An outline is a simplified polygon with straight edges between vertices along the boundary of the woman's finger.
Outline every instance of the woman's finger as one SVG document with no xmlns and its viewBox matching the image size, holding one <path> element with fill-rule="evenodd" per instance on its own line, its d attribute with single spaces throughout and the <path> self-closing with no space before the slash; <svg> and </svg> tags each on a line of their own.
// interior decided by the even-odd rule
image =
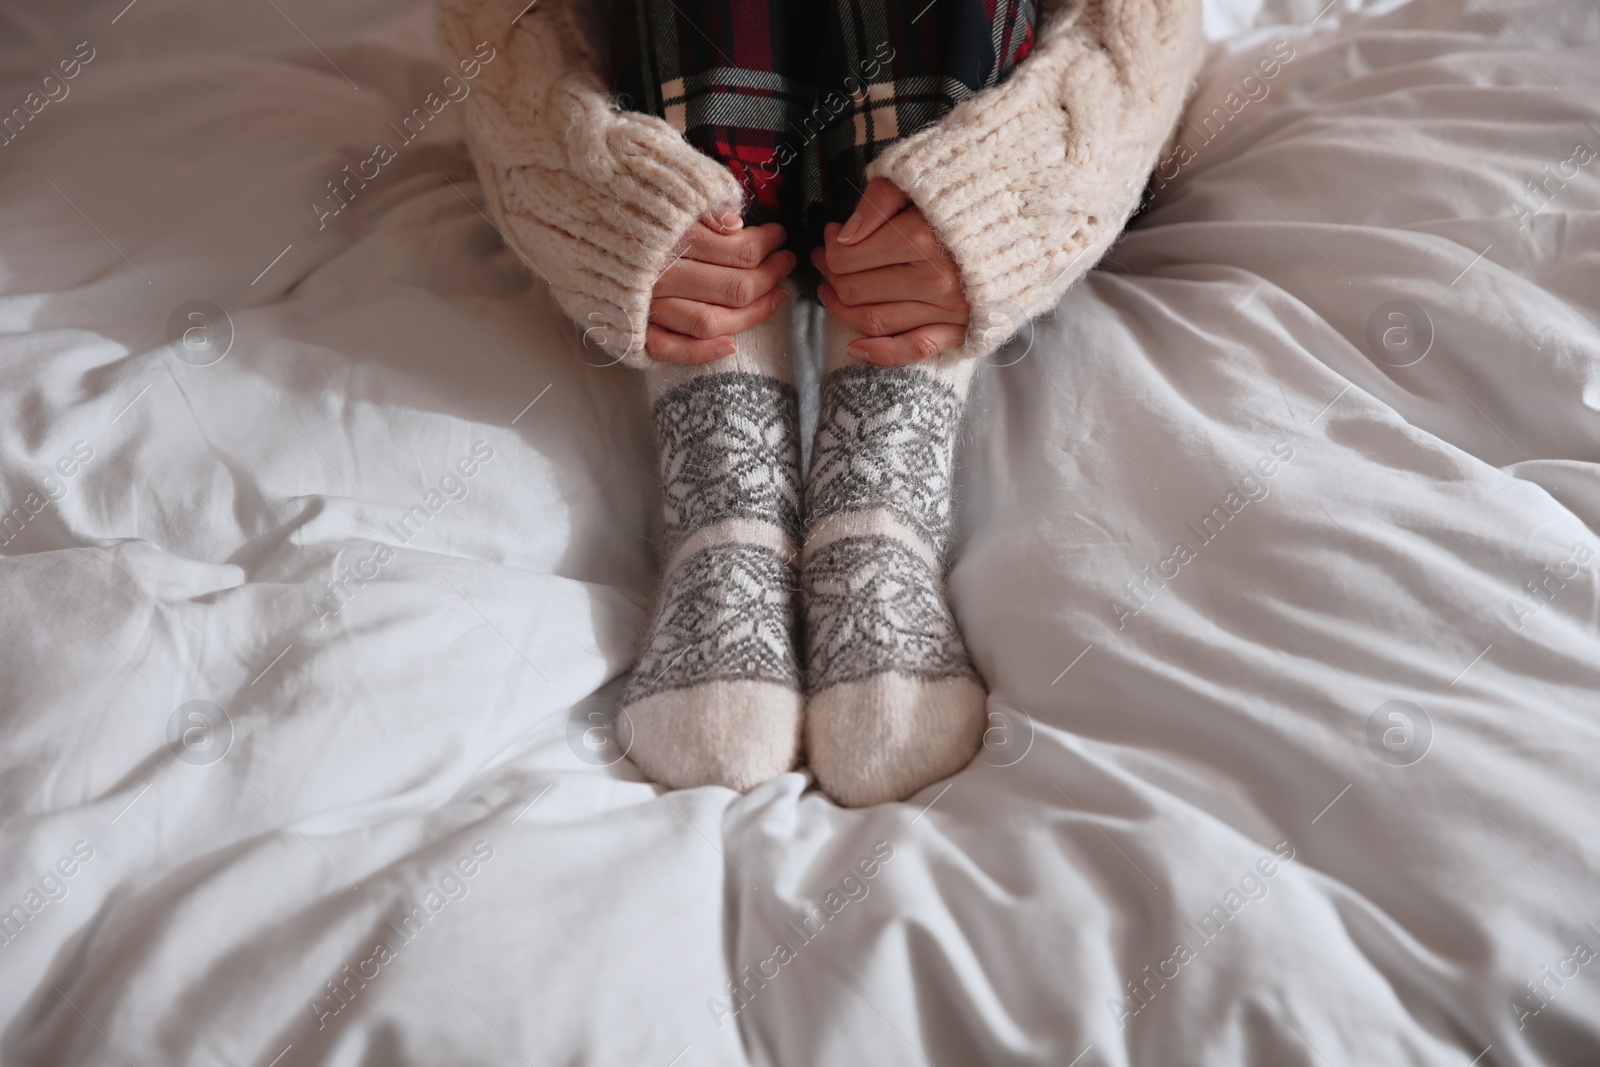
<svg viewBox="0 0 1600 1067">
<path fill-rule="evenodd" d="M 916 301 L 900 301 L 862 305 L 853 307 L 842 304 L 831 284 L 826 283 L 818 287 L 818 295 L 829 312 L 852 329 L 869 337 L 886 337 L 903 333 L 919 327 L 937 324 L 947 324 L 964 329 L 967 314 Z"/>
<path fill-rule="evenodd" d="M 831 275 L 827 278 L 841 303 L 849 306 L 908 300 L 929 304 L 964 313 L 969 307 L 954 271 L 921 261 L 910 264 L 900 264 L 854 273 Z M 813 261 L 821 270 L 820 254 L 814 254 Z"/>
<path fill-rule="evenodd" d="M 725 266 L 747 269 L 756 267 L 784 243 L 786 235 L 784 227 L 776 222 L 754 227 L 747 227 L 731 233 L 720 233 L 702 221 L 694 224 L 686 233 L 675 250 L 675 254 L 683 258 Z"/>
<path fill-rule="evenodd" d="M 651 305 L 650 316 L 651 321 L 676 334 L 699 339 L 711 339 L 731 335 L 753 327 L 763 322 L 787 300 L 787 294 L 781 286 L 774 288 L 764 297 L 743 308 L 728 308 L 680 298 L 665 298 L 654 300 Z"/>
<path fill-rule="evenodd" d="M 870 181 L 854 212 L 844 224 L 839 233 L 839 241 L 846 245 L 857 243 L 870 236 L 903 209 L 909 201 L 909 197 L 888 179 L 877 178 Z"/>
<path fill-rule="evenodd" d="M 829 274 L 853 273 L 903 263 L 925 262 L 954 278 L 958 272 L 919 209 L 909 208 L 870 236 L 847 245 L 838 241 L 839 227 L 831 223 L 824 230 L 824 250 Z"/>
<path fill-rule="evenodd" d="M 736 347 L 731 337 L 721 337 L 702 339 L 686 337 L 651 323 L 646 330 L 646 352 L 653 359 L 659 362 L 690 364 L 705 363 L 734 353 Z"/>
<path fill-rule="evenodd" d="M 848 346 L 847 353 L 852 359 L 880 366 L 899 366 L 917 362 L 961 346 L 965 338 L 965 327 L 941 324 L 925 326 L 897 335 L 888 337 L 858 339 Z"/>
<path fill-rule="evenodd" d="M 742 228 L 744 223 L 739 211 L 730 206 L 725 206 L 709 211 L 700 217 L 700 223 L 719 233 L 732 233 Z"/>
<path fill-rule="evenodd" d="M 745 307 L 769 293 L 793 268 L 796 259 L 792 252 L 780 249 L 767 256 L 756 268 L 744 269 L 710 264 L 688 259 L 675 260 L 660 277 L 652 293 L 653 298 L 677 297 L 727 307 Z"/>
</svg>

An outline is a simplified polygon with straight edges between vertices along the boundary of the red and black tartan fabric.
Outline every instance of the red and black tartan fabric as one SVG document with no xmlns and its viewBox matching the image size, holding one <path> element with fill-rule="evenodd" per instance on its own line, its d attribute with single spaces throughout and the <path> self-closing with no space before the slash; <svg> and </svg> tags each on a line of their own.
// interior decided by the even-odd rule
<svg viewBox="0 0 1600 1067">
<path fill-rule="evenodd" d="M 747 222 L 782 221 L 794 246 L 819 245 L 823 224 L 848 217 L 865 186 L 864 169 L 885 147 L 938 121 L 959 102 L 1003 80 L 1032 50 L 1036 0 L 699 0 L 611 0 L 611 86 L 623 107 L 663 117 L 704 153 L 724 163 L 747 190 Z"/>
</svg>

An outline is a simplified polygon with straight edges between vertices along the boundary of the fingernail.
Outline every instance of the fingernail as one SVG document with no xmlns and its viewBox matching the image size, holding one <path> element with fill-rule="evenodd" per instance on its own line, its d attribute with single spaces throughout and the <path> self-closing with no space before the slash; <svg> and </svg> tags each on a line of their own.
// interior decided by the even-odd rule
<svg viewBox="0 0 1600 1067">
<path fill-rule="evenodd" d="M 776 290 L 777 294 L 774 303 L 774 308 L 782 306 L 788 300 L 788 294 L 786 290 L 780 288 Z"/>
<path fill-rule="evenodd" d="M 862 225 L 861 215 L 857 212 L 851 215 L 837 235 L 837 240 L 843 243 L 849 243 Z"/>
<path fill-rule="evenodd" d="M 725 211 L 719 216 L 719 220 L 725 230 L 737 230 L 743 228 L 743 220 L 739 215 L 731 211 Z"/>
<path fill-rule="evenodd" d="M 736 350 L 735 345 L 730 342 L 723 342 L 713 347 L 713 357 L 720 359 L 732 355 Z"/>
<path fill-rule="evenodd" d="M 848 357 L 858 361 L 865 361 L 869 355 L 868 350 L 863 346 L 856 344 L 852 344 L 847 347 L 846 353 Z"/>
</svg>

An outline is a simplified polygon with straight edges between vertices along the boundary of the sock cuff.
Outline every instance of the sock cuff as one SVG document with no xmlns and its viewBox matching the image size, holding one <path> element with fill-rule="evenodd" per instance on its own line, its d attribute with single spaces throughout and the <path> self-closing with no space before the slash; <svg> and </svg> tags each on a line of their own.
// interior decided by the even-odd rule
<svg viewBox="0 0 1600 1067">
<path fill-rule="evenodd" d="M 964 349 L 952 349 L 934 357 L 911 364 L 906 364 L 905 368 L 925 373 L 949 387 L 961 404 L 965 403 L 980 359 L 964 353 Z M 864 335 L 853 329 L 831 314 L 826 314 L 824 332 L 825 356 L 824 375 L 850 367 L 871 367 L 850 358 L 846 353 L 847 346 Z"/>
<path fill-rule="evenodd" d="M 791 341 L 791 313 L 797 297 L 791 282 L 785 282 L 784 286 L 791 296 L 766 321 L 732 336 L 737 351 L 731 355 L 708 363 L 689 365 L 657 362 L 644 370 L 650 403 L 654 405 L 663 395 L 684 384 L 702 377 L 725 373 L 759 374 L 774 378 L 792 387 L 794 380 Z"/>
</svg>

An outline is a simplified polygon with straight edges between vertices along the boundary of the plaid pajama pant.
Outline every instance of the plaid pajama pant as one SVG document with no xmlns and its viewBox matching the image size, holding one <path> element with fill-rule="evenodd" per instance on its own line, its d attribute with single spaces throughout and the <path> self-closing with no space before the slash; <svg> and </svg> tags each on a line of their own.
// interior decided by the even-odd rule
<svg viewBox="0 0 1600 1067">
<path fill-rule="evenodd" d="M 746 190 L 748 223 L 783 222 L 797 251 L 820 245 L 823 224 L 847 218 L 865 187 L 864 170 L 885 147 L 938 121 L 959 102 L 1004 79 L 1033 47 L 1036 0 L 611 0 L 611 86 L 623 107 L 663 117 L 701 151 L 725 164 Z"/>
</svg>

